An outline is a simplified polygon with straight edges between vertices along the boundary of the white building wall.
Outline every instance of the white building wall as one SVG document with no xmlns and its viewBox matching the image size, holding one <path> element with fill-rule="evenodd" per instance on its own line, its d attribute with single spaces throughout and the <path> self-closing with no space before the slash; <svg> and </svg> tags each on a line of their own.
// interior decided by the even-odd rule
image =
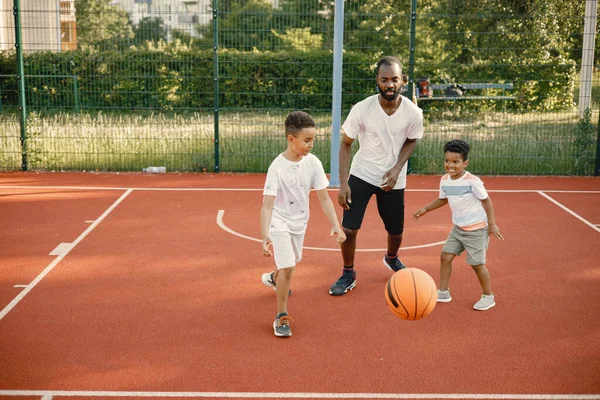
<svg viewBox="0 0 600 400">
<path fill-rule="evenodd" d="M 196 36 L 195 26 L 199 24 L 208 24 L 212 22 L 212 13 L 210 7 L 213 0 L 113 0 L 112 4 L 121 8 L 129 14 L 133 23 L 136 24 L 143 18 L 148 17 L 160 17 L 169 33 L 174 29 L 181 30 Z"/>
<path fill-rule="evenodd" d="M 21 2 L 21 19 L 23 51 L 47 50 L 56 51 L 60 51 L 61 47 L 60 30 L 60 21 L 59 0 L 36 0 L 34 1 L 25 1 Z M 0 0 L 0 50 L 15 50 L 15 32 L 14 27 L 13 4 L 13 0 Z"/>
</svg>

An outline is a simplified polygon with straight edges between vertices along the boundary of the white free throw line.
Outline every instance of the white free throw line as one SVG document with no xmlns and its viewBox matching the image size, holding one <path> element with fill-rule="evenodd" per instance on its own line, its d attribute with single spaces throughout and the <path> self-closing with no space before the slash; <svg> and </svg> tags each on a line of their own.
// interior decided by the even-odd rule
<svg viewBox="0 0 600 400">
<path fill-rule="evenodd" d="M 131 188 L 122 195 L 92 224 L 74 241 L 71 243 L 71 247 L 57 256 L 43 271 L 0 312 L 0 319 L 1 321 L 32 289 L 75 247 L 115 208 L 132 192 Z"/>
<path fill-rule="evenodd" d="M 559 202 L 554 199 L 543 192 L 542 191 L 538 191 L 538 193 L 561 208 L 595 230 L 595 231 L 600 232 L 600 228 L 591 223 Z"/>
<path fill-rule="evenodd" d="M 263 240 L 244 235 L 233 230 L 226 226 L 223 221 L 224 210 L 218 210 L 216 221 L 219 227 L 220 227 L 227 232 L 239 237 L 253 241 L 257 242 L 261 242 Z M 446 241 L 439 241 L 441 242 L 429 243 L 430 244 L 412 246 L 402 247 L 398 250 L 408 250 L 422 248 L 431 247 L 444 244 Z M 340 248 L 325 248 L 317 247 L 303 246 L 303 249 L 323 251 L 340 251 Z M 356 249 L 357 252 L 377 252 L 388 251 L 384 248 L 382 249 Z"/>
<path fill-rule="evenodd" d="M 474 399 L 489 400 L 493 399 L 508 400 L 600 400 L 600 394 L 431 394 L 409 393 L 321 393 L 299 392 L 132 392 L 122 391 L 66 391 L 26 390 L 0 390 L 0 396 L 41 396 L 45 400 L 54 397 L 173 397 L 180 398 L 184 397 L 211 398 L 291 398 L 314 399 L 459 399 L 463 400 Z"/>
</svg>

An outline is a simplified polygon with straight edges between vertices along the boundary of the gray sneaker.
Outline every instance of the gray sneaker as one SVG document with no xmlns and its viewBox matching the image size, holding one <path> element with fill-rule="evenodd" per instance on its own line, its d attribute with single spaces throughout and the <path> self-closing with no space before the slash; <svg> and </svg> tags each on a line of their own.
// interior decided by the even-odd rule
<svg viewBox="0 0 600 400">
<path fill-rule="evenodd" d="M 483 294 L 481 298 L 473 307 L 476 310 L 481 310 L 481 311 L 490 309 L 496 305 L 495 300 L 494 294 L 492 293 L 491 295 L 487 295 Z"/>
<path fill-rule="evenodd" d="M 270 272 L 272 273 L 266 273 L 262 274 L 262 281 L 264 285 L 271 288 L 276 291 L 276 284 L 273 278 L 274 272 Z M 292 292 L 290 288 L 287 295 L 290 296 Z"/>
<path fill-rule="evenodd" d="M 274 335 L 278 337 L 288 337 L 292 336 L 290 325 L 291 317 L 285 315 L 278 318 L 276 318 L 273 323 Z"/>
<path fill-rule="evenodd" d="M 451 301 L 452 299 L 451 295 L 449 291 L 450 290 L 441 291 L 443 290 L 438 290 L 437 293 L 437 302 L 441 302 L 446 303 Z"/>
</svg>

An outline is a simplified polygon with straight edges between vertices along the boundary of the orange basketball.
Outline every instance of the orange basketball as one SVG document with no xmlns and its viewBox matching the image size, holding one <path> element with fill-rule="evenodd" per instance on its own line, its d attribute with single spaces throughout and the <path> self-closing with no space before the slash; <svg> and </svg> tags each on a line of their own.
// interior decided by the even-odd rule
<svg viewBox="0 0 600 400">
<path fill-rule="evenodd" d="M 410 320 L 418 320 L 423 318 L 433 311 L 437 301 L 437 287 L 432 277 L 424 271 L 416 268 L 405 268 L 393 274 L 386 285 L 385 292 L 385 298 L 388 306 L 395 315 L 403 319 Z"/>
</svg>

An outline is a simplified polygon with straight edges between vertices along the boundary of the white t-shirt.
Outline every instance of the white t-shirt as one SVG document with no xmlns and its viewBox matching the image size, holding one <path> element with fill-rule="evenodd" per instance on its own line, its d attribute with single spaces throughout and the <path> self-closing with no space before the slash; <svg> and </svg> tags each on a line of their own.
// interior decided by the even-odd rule
<svg viewBox="0 0 600 400">
<path fill-rule="evenodd" d="M 463 176 L 454 180 L 447 174 L 443 176 L 440 181 L 440 186 L 439 199 L 447 199 L 452 213 L 452 220 L 455 225 L 466 231 L 470 231 L 487 227 L 487 215 L 480 201 L 487 199 L 488 195 L 483 183 L 477 176 L 466 171 Z"/>
<path fill-rule="evenodd" d="M 263 195 L 276 196 L 270 228 L 271 232 L 285 231 L 297 234 L 305 233 L 309 216 L 309 194 L 311 189 L 320 190 L 327 188 L 329 183 L 321 162 L 317 157 L 310 153 L 297 162 L 293 162 L 287 159 L 281 154 L 275 158 L 268 169 Z"/>
<path fill-rule="evenodd" d="M 394 115 L 388 116 L 379 103 L 378 95 L 373 95 L 354 105 L 344 123 L 342 127 L 346 135 L 354 140 L 358 137 L 360 148 L 354 156 L 350 170 L 351 174 L 373 185 L 378 186 L 382 184 L 384 174 L 396 164 L 402 147 L 407 139 L 420 139 L 423 135 L 423 117 L 422 110 L 404 96 Z M 394 189 L 402 189 L 406 187 L 407 162 L 401 171 Z"/>
</svg>

